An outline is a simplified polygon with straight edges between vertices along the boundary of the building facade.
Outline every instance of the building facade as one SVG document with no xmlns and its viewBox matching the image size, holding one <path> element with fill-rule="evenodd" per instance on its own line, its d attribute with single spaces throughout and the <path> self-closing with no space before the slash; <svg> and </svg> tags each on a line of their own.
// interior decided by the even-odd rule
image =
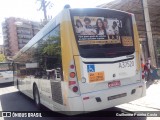
<svg viewBox="0 0 160 120">
<path fill-rule="evenodd" d="M 23 47 L 39 32 L 40 28 L 40 23 L 27 20 L 19 18 L 9 17 L 11 18 L 6 18 L 4 22 L 2 24 L 3 41 L 4 49 L 4 53 L 7 58 L 11 58 Z"/>
<path fill-rule="evenodd" d="M 4 54 L 4 49 L 3 45 L 0 45 L 0 54 Z"/>
</svg>

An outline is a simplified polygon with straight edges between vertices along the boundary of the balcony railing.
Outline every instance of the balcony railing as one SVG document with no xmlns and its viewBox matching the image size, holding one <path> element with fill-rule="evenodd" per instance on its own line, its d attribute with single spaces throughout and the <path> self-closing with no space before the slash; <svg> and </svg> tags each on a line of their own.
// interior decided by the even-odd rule
<svg viewBox="0 0 160 120">
<path fill-rule="evenodd" d="M 8 28 L 6 27 L 2 27 L 2 31 L 4 32 L 8 31 Z"/>
<path fill-rule="evenodd" d="M 32 27 L 33 29 L 40 30 L 40 27 Z"/>
<path fill-rule="evenodd" d="M 4 42 L 6 40 L 8 40 L 8 36 L 3 36 L 3 38 Z"/>
<path fill-rule="evenodd" d="M 8 32 L 3 32 L 3 36 L 5 37 L 8 36 Z"/>
<path fill-rule="evenodd" d="M 18 34 L 18 38 L 21 39 L 31 39 L 33 37 L 30 35 L 26 35 Z"/>
<path fill-rule="evenodd" d="M 9 47 L 9 44 L 4 44 L 4 47 Z"/>
<path fill-rule="evenodd" d="M 27 25 L 23 24 L 21 25 L 17 25 L 17 28 L 32 28 L 32 26 L 31 25 Z"/>
<path fill-rule="evenodd" d="M 10 41 L 6 40 L 4 41 L 4 45 L 9 44 L 9 42 Z"/>
<path fill-rule="evenodd" d="M 32 33 L 30 31 L 24 30 L 17 30 L 18 35 L 19 34 L 30 35 Z"/>
<path fill-rule="evenodd" d="M 26 45 L 24 44 L 19 44 L 18 46 L 20 49 L 24 47 Z"/>
<path fill-rule="evenodd" d="M 18 39 L 18 42 L 21 44 L 27 44 L 29 41 L 30 40 L 24 39 Z"/>
<path fill-rule="evenodd" d="M 5 22 L 3 23 L 2 24 L 3 29 L 4 28 L 7 27 L 7 23 Z"/>
</svg>

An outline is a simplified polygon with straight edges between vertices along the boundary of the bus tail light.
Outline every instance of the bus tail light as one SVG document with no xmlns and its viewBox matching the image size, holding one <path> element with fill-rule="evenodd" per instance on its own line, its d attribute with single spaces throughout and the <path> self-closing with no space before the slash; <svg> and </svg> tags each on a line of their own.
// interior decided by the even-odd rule
<svg viewBox="0 0 160 120">
<path fill-rule="evenodd" d="M 74 78 L 75 77 L 75 73 L 73 72 L 71 72 L 70 75 L 71 78 Z"/>
<path fill-rule="evenodd" d="M 77 92 L 78 91 L 78 87 L 76 86 L 75 85 L 72 89 L 73 92 Z"/>
<path fill-rule="evenodd" d="M 77 84 L 76 83 L 76 81 L 69 81 L 69 86 Z"/>
<path fill-rule="evenodd" d="M 89 97 L 84 97 L 83 100 L 85 100 L 89 99 Z"/>
<path fill-rule="evenodd" d="M 77 79 L 75 67 L 74 62 L 72 62 L 69 67 L 69 79 L 68 77 L 69 81 L 69 84 L 68 82 L 70 90 L 75 93 L 77 94 L 81 94 L 79 92 L 79 87 Z"/>
<path fill-rule="evenodd" d="M 74 65 L 70 65 L 70 68 L 73 69 L 74 69 Z"/>
</svg>

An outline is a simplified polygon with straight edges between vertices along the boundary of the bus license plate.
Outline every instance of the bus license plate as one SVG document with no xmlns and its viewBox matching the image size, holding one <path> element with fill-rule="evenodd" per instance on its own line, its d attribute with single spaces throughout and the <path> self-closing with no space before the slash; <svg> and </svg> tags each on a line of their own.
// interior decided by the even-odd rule
<svg viewBox="0 0 160 120">
<path fill-rule="evenodd" d="M 93 72 L 89 73 L 89 82 L 95 82 L 104 81 L 104 72 Z"/>
<path fill-rule="evenodd" d="M 132 60 L 128 61 L 119 62 L 119 68 L 124 68 L 133 67 L 134 65 L 134 61 Z"/>
<path fill-rule="evenodd" d="M 114 82 L 109 82 L 108 85 L 109 88 L 112 87 L 120 86 L 121 85 L 120 81 L 112 81 Z"/>
<path fill-rule="evenodd" d="M 124 93 L 120 94 L 108 97 L 108 100 L 111 100 L 123 97 L 127 96 L 127 93 Z"/>
</svg>

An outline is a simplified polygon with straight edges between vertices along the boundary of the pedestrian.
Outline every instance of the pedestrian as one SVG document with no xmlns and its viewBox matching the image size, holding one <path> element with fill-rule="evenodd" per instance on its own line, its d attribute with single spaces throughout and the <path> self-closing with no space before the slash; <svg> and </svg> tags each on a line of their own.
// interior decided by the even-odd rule
<svg viewBox="0 0 160 120">
<path fill-rule="evenodd" d="M 142 58 L 141 59 L 141 66 L 143 73 L 144 71 L 145 64 Z"/>
<path fill-rule="evenodd" d="M 143 59 L 141 57 L 141 62 L 142 74 L 142 79 L 146 78 L 145 77 L 145 70 L 144 69 L 145 65 Z"/>
<path fill-rule="evenodd" d="M 154 78 L 152 74 L 154 69 L 156 69 L 156 67 L 155 66 L 151 64 L 151 58 L 149 57 L 146 61 L 146 63 L 144 67 L 145 74 L 146 78 L 147 81 L 151 80 L 152 82 L 154 79 Z"/>
</svg>

